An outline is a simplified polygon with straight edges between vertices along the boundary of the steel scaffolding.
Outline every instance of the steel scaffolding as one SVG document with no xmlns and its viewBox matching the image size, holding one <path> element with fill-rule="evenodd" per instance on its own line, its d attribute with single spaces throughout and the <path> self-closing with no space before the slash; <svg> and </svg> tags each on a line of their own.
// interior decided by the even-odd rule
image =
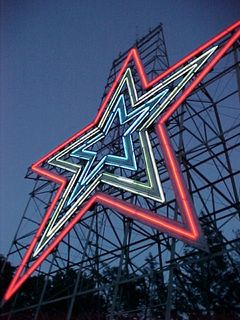
<svg viewBox="0 0 240 320">
<path fill-rule="evenodd" d="M 218 257 L 229 259 L 231 267 L 237 270 L 237 276 L 240 276 L 232 257 L 240 253 L 240 239 L 236 235 L 239 228 L 240 206 L 240 168 L 239 164 L 240 150 L 240 111 L 239 107 L 240 90 L 239 42 L 236 42 L 207 76 L 200 83 L 168 121 L 167 126 L 174 149 L 210 248 L 209 253 L 187 246 L 183 242 L 124 216 L 98 203 L 75 225 L 71 231 L 34 273 L 34 277 L 39 277 L 37 291 L 38 301 L 30 301 L 26 307 L 19 307 L 19 300 L 23 300 L 22 287 L 4 309 L 0 318 L 9 319 L 52 319 L 59 314 L 59 306 L 63 306 L 63 319 L 180 319 L 177 304 L 183 294 L 188 297 L 192 315 L 198 314 L 199 306 L 191 296 L 193 292 L 198 290 L 199 282 L 189 288 L 189 273 L 192 269 L 198 278 L 202 271 L 202 266 Z M 34 186 L 8 255 L 7 259 L 17 266 L 20 262 L 58 188 L 56 184 L 38 176 L 29 169 L 25 178 L 33 180 Z M 162 204 L 105 184 L 99 185 L 99 190 L 133 204 L 138 204 L 153 211 L 175 219 L 181 219 L 155 130 L 153 125 L 150 134 L 152 146 L 166 197 L 166 202 Z M 162 26 L 161 24 L 135 43 L 149 79 L 153 78 L 170 67 Z M 123 130 L 115 118 L 107 138 L 94 147 L 103 153 L 121 154 L 123 148 L 119 138 Z M 128 170 L 111 168 L 108 170 L 120 170 L 121 174 L 141 181 L 147 181 L 138 136 L 133 136 L 139 171 L 130 174 Z M 127 54 L 128 50 L 114 60 L 103 95 L 104 99 L 118 73 Z M 52 293 L 49 285 L 56 274 L 60 274 L 73 271 L 72 280 L 58 291 Z M 132 63 L 131 67 L 139 96 L 144 93 L 139 80 L 135 65 Z M 95 300 L 93 311 L 85 310 L 84 301 Z M 49 305 L 55 306 L 55 313 L 49 314 L 46 310 Z M 127 296 L 132 292 L 141 294 L 136 303 L 133 296 Z M 229 34 L 218 42 L 220 48 L 229 38 Z M 70 173 L 55 167 L 57 173 L 66 176 Z M 130 104 L 127 90 L 124 87 L 128 108 Z M 46 163 L 45 167 L 52 171 L 51 165 Z M 100 312 L 103 302 L 107 308 Z M 210 311 L 205 305 L 208 316 Z M 30 285 L 31 279 L 24 286 Z"/>
</svg>

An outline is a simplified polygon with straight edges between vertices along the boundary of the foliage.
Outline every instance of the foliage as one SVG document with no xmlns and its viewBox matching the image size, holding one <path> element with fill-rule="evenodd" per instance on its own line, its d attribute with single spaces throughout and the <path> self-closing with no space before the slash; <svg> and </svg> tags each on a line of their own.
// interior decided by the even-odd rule
<svg viewBox="0 0 240 320">
<path fill-rule="evenodd" d="M 39 314 L 39 319 L 65 319 L 71 299 L 64 298 L 71 295 L 77 282 L 77 290 L 85 293 L 76 296 L 71 319 L 95 319 L 101 320 L 106 319 L 106 314 L 110 312 L 115 293 L 117 292 L 116 300 L 118 307 L 115 311 L 115 319 L 164 319 L 168 289 L 167 280 L 159 270 L 155 259 L 151 253 L 146 257 L 144 269 L 141 276 L 137 277 L 126 269 L 120 270 L 116 267 L 107 266 L 100 272 L 94 270 L 88 273 L 81 273 L 73 268 L 58 271 L 51 277 L 47 277 L 41 274 L 32 276 L 21 289 L 15 302 L 15 308 L 26 308 L 39 303 L 44 287 L 44 301 L 52 300 L 52 302 L 41 307 Z M 172 320 L 224 320 L 228 319 L 235 320 L 240 319 L 240 265 L 239 244 L 233 244 L 235 249 L 233 253 L 225 251 L 224 238 L 216 226 L 210 221 L 205 221 L 204 232 L 207 238 L 210 252 L 206 254 L 198 250 L 191 256 L 192 248 L 185 246 L 186 257 L 183 263 L 176 265 L 173 270 L 173 289 L 171 311 Z M 16 269 L 0 255 L 0 267 L 4 267 L 0 279 L 0 297 L 2 297 Z M 33 319 L 30 307 L 21 316 L 20 312 L 14 319 L 19 320 Z M 11 308 L 11 302 L 4 306 L 3 313 Z M 235 238 L 239 238 L 238 232 Z"/>
</svg>

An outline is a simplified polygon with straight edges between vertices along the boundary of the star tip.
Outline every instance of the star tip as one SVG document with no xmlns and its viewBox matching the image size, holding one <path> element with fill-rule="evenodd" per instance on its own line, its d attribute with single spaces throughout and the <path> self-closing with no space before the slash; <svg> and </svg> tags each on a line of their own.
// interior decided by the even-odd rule
<svg viewBox="0 0 240 320">
<path fill-rule="evenodd" d="M 12 295 L 12 293 L 7 290 L 4 295 L 2 299 L 0 304 L 0 308 L 1 308 L 8 302 Z"/>
</svg>

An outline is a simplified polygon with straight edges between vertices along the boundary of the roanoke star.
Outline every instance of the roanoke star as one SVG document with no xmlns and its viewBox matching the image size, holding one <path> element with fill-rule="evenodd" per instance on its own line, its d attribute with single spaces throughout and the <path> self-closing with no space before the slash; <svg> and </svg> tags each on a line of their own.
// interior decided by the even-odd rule
<svg viewBox="0 0 240 320">
<path fill-rule="evenodd" d="M 39 266 L 89 210 L 91 210 L 94 204 L 99 203 L 133 219 L 157 229 L 200 249 L 207 250 L 207 246 L 193 204 L 171 144 L 165 123 L 240 36 L 239 22 L 221 33 L 184 58 L 169 69 L 151 81 L 148 80 L 137 52 L 136 48 L 130 50 L 124 62 L 95 119 L 85 128 L 78 132 L 32 165 L 32 171 L 48 180 L 55 182 L 59 187 L 45 214 L 43 219 L 14 276 L 4 296 L 4 300 L 8 300 L 21 286 L 26 280 Z M 165 191 L 163 190 L 151 143 L 150 132 L 153 128 L 159 139 L 159 143 L 174 192 L 179 211 L 182 217 L 181 222 L 165 217 L 158 212 L 152 212 L 143 207 L 135 205 L 106 193 L 99 192 L 99 185 L 109 185 L 114 188 L 126 190 L 131 193 L 161 203 L 165 203 Z M 120 123 L 116 130 L 120 128 L 119 140 L 122 147 L 121 154 L 113 152 L 113 146 L 109 147 L 109 152 L 102 155 L 97 146 L 107 139 L 111 145 L 109 133 L 115 129 L 113 125 L 116 120 Z M 135 149 L 135 141 L 139 142 L 141 158 L 145 166 L 145 182 L 132 179 L 130 173 L 138 172 Z M 133 59 L 144 93 L 138 96 L 130 64 Z M 222 47 L 218 47 L 215 43 L 236 29 Z M 61 175 L 56 173 L 59 168 L 63 169 Z M 130 104 L 126 105 L 126 98 L 130 98 Z"/>
</svg>

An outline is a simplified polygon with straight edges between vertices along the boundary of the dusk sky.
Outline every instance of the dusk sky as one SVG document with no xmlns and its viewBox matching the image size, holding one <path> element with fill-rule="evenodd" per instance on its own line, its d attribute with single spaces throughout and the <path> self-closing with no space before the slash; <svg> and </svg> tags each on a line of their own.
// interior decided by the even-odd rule
<svg viewBox="0 0 240 320">
<path fill-rule="evenodd" d="M 1 129 L 0 133 L 1 155 L 0 188 L 1 192 L 0 213 L 0 253 L 7 254 L 23 212 L 33 185 L 30 180 L 24 179 L 27 169 L 30 165 L 90 122 L 97 112 L 113 59 L 117 57 L 120 51 L 124 52 L 139 38 L 161 22 L 164 26 L 164 31 L 170 62 L 172 64 L 235 21 L 240 17 L 240 0 L 157 0 L 153 1 L 131 0 L 108 1 L 104 0 L 22 0 L 1 0 L 1 105 L 0 113 Z"/>
</svg>

